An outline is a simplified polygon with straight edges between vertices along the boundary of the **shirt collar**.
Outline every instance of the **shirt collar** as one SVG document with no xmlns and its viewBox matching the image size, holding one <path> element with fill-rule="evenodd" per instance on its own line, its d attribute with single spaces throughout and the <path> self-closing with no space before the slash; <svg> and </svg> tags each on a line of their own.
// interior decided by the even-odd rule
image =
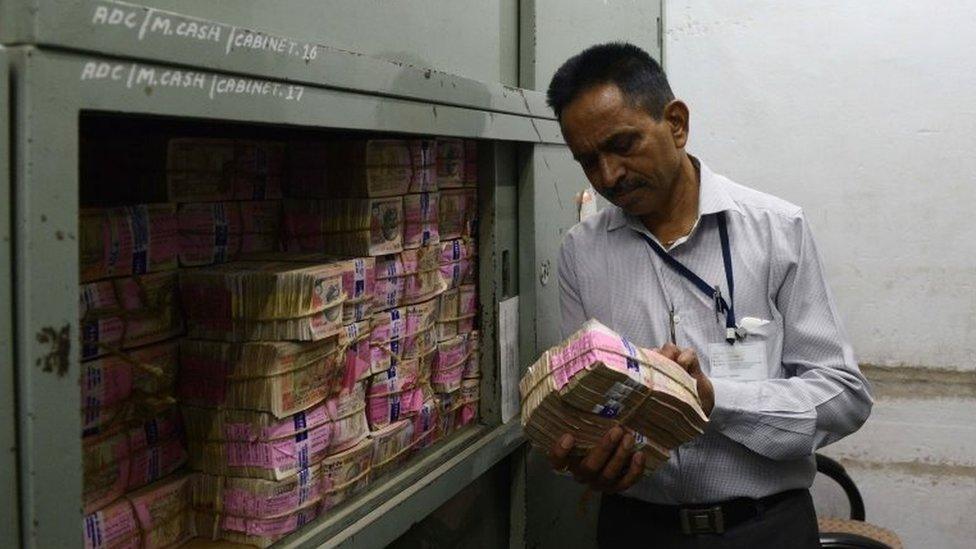
<svg viewBox="0 0 976 549">
<path fill-rule="evenodd" d="M 729 183 L 727 179 L 711 171 L 705 163 L 699 161 L 701 177 L 699 193 L 699 218 L 706 215 L 727 211 L 733 211 L 741 213 L 741 208 L 730 195 L 728 187 Z M 608 230 L 612 231 L 627 225 L 632 222 L 637 226 L 643 226 L 640 222 L 627 214 L 619 207 L 610 204 L 611 209 Z"/>
</svg>

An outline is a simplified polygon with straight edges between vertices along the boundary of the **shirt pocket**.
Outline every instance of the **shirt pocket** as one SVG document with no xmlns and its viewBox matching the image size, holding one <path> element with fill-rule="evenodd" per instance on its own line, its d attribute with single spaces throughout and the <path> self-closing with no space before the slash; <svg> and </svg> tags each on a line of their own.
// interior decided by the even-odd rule
<svg viewBox="0 0 976 549">
<path fill-rule="evenodd" d="M 762 319 L 745 317 L 739 320 L 739 324 L 746 332 L 743 342 L 747 344 L 752 343 L 762 343 L 765 347 L 767 374 L 767 379 L 781 379 L 786 377 L 782 364 L 782 351 L 783 331 L 781 323 L 777 319 L 769 320 L 763 323 Z"/>
</svg>

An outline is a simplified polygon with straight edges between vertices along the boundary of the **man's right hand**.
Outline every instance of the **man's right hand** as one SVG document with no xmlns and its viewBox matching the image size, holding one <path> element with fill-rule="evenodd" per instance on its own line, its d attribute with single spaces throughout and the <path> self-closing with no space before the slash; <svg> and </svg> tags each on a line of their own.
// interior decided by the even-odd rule
<svg viewBox="0 0 976 549">
<path fill-rule="evenodd" d="M 588 485 L 591 489 L 606 493 L 613 493 L 626 490 L 638 481 L 644 469 L 645 457 L 643 452 L 634 452 L 634 436 L 630 433 L 625 433 L 621 427 L 615 426 L 608 431 L 597 445 L 592 448 L 582 459 L 570 457 L 575 441 L 571 435 L 565 433 L 550 449 L 548 457 L 553 468 L 557 471 L 570 471 L 578 482 Z"/>
</svg>

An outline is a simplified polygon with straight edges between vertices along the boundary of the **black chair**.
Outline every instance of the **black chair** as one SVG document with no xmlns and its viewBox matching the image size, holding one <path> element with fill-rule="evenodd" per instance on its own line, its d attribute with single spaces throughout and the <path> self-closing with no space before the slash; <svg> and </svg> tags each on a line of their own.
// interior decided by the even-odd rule
<svg viewBox="0 0 976 549">
<path fill-rule="evenodd" d="M 821 546 L 826 549 L 902 549 L 902 543 L 894 532 L 865 522 L 865 510 L 862 497 L 854 482 L 840 463 L 828 457 L 817 453 L 816 458 L 817 470 L 839 484 L 844 491 L 850 504 L 850 519 L 828 517 L 818 518 Z"/>
</svg>

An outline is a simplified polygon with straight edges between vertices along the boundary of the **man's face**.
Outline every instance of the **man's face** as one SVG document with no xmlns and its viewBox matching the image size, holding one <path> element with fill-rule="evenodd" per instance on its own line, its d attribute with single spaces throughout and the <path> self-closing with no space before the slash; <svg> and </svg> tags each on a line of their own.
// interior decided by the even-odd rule
<svg viewBox="0 0 976 549">
<path fill-rule="evenodd" d="M 615 84 L 601 84 L 586 89 L 563 109 L 560 120 L 563 135 L 570 149 L 596 191 L 631 215 L 642 216 L 657 212 L 664 207 L 680 174 L 684 129 L 676 133 L 666 115 L 658 122 L 641 107 L 632 104 Z"/>
</svg>

